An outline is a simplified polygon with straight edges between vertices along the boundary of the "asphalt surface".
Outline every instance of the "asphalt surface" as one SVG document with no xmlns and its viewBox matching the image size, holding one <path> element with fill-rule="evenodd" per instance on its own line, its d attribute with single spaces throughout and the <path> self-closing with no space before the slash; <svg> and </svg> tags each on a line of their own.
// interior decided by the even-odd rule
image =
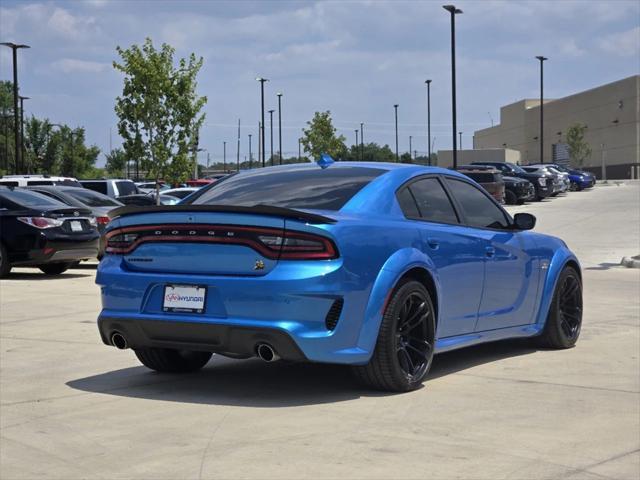
<svg viewBox="0 0 640 480">
<path fill-rule="evenodd" d="M 603 479 L 638 479 L 640 475 L 640 271 L 617 266 L 622 257 L 640 254 L 640 187 L 638 183 L 573 193 L 566 197 L 509 209 L 534 213 L 539 219 L 536 230 L 561 236 L 584 262 L 585 314 L 581 339 L 574 350 L 538 351 L 526 342 L 502 342 L 439 355 L 423 389 L 403 395 L 379 394 L 356 387 L 345 368 L 319 365 L 265 364 L 257 360 L 235 361 L 216 356 L 202 372 L 188 375 L 157 375 L 140 366 L 133 354 L 102 345 L 94 322 L 100 307 L 94 267 L 85 265 L 51 280 L 34 269 L 17 269 L 0 285 L 0 479 L 142 478 L 147 479 L 200 478 L 322 479 L 335 478 Z"/>
</svg>

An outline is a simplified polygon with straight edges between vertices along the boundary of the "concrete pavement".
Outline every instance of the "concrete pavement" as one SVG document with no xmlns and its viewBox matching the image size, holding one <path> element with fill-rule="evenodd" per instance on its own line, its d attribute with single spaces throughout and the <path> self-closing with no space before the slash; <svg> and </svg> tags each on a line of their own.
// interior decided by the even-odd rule
<svg viewBox="0 0 640 480">
<path fill-rule="evenodd" d="M 602 187 L 535 204 L 511 208 L 511 212 L 528 211 L 539 216 L 536 230 L 561 236 L 583 261 L 585 290 L 585 322 L 577 348 L 564 351 L 538 351 L 524 342 L 502 342 L 439 355 L 423 389 L 404 395 L 385 395 L 357 388 L 344 368 L 318 365 L 266 364 L 256 360 L 238 361 L 215 357 L 202 372 L 188 375 L 157 375 L 140 366 L 131 351 L 123 352 L 101 345 L 95 324 L 100 302 L 92 268 L 75 269 L 52 280 L 33 269 L 17 269 L 8 279 L 0 281 L 0 478 L 119 478 L 243 478 L 282 479 L 376 478 L 571 479 L 637 479 L 640 475 L 640 271 L 617 266 L 623 256 L 640 254 L 640 187 L 636 185 Z"/>
</svg>

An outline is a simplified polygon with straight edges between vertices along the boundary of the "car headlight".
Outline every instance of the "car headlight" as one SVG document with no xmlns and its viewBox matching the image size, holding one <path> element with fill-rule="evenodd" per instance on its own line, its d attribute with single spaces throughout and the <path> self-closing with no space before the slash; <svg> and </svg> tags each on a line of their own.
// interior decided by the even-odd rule
<svg viewBox="0 0 640 480">
<path fill-rule="evenodd" d="M 540 186 L 546 186 L 546 179 L 543 177 L 539 177 L 537 181 Z"/>
</svg>

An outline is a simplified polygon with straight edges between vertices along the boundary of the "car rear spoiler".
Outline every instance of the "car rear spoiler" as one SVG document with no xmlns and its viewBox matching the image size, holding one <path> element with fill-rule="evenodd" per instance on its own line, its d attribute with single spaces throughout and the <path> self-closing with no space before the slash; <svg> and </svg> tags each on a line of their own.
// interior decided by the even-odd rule
<svg viewBox="0 0 640 480">
<path fill-rule="evenodd" d="M 249 206 L 207 205 L 203 204 L 199 205 L 187 204 L 183 205 L 138 206 L 132 205 L 120 207 L 107 212 L 110 219 L 132 215 L 154 213 L 195 212 L 211 212 L 255 214 L 286 218 L 298 220 L 313 224 L 334 224 L 337 220 L 321 215 L 294 209 L 263 205 Z"/>
</svg>

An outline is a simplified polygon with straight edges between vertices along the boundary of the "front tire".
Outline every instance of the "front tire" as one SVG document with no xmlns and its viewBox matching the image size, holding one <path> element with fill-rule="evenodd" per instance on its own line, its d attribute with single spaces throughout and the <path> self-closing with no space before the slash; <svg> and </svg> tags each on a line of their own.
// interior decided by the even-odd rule
<svg viewBox="0 0 640 480">
<path fill-rule="evenodd" d="M 514 205 L 519 204 L 518 199 L 515 193 L 509 190 L 505 190 L 505 203 L 509 205 Z"/>
<path fill-rule="evenodd" d="M 429 292 L 420 282 L 408 280 L 399 285 L 394 292 L 385 310 L 373 355 L 367 365 L 352 367 L 355 376 L 366 386 L 380 390 L 396 392 L 407 392 L 420 387 L 430 368 L 433 358 L 435 338 L 435 312 Z"/>
<path fill-rule="evenodd" d="M 196 371 L 200 369 L 206 365 L 212 356 L 212 352 L 191 351 L 187 351 L 159 348 L 142 348 L 140 349 L 134 349 L 135 354 L 143 365 L 155 371 L 166 373 L 184 373 Z"/>
<path fill-rule="evenodd" d="M 543 333 L 538 339 L 539 346 L 556 349 L 565 349 L 573 347 L 577 341 L 580 334 L 582 321 L 582 283 L 579 275 L 574 268 L 568 266 L 560 273 Z"/>
<path fill-rule="evenodd" d="M 47 275 L 57 275 L 61 274 L 67 270 L 73 264 L 67 263 L 56 263 L 52 264 L 42 265 L 38 267 L 41 271 Z"/>
</svg>

